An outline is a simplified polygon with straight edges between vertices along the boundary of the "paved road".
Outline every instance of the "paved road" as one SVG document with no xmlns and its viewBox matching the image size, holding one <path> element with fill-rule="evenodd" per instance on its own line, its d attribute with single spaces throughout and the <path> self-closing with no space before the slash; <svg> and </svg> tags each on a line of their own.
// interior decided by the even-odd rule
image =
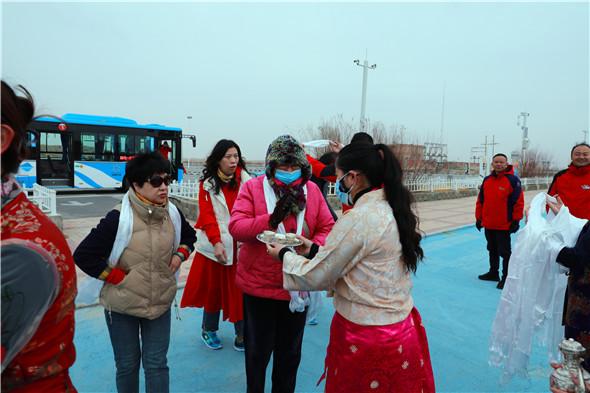
<svg viewBox="0 0 590 393">
<path fill-rule="evenodd" d="M 64 220 L 92 217 L 101 217 L 103 216 L 120 202 L 123 195 L 122 193 L 112 193 L 104 194 L 65 194 L 57 196 L 57 210 L 59 214 L 61 214 Z"/>
<path fill-rule="evenodd" d="M 437 392 L 457 393 L 480 392 L 527 392 L 531 393 L 546 392 L 551 370 L 545 353 L 538 344 L 534 345 L 530 360 L 530 379 L 516 378 L 500 386 L 501 371 L 488 365 L 489 337 L 501 291 L 495 288 L 495 283 L 479 281 L 477 277 L 488 265 L 484 236 L 471 227 L 428 237 L 422 242 L 427 259 L 418 266 L 417 274 L 412 276 L 413 286 L 412 295 L 415 303 L 422 316 L 427 333 Z M 219 334 L 224 346 L 223 350 L 212 351 L 202 343 L 199 336 L 203 309 L 185 308 L 180 310 L 182 320 L 172 316 L 170 348 L 168 355 L 171 392 L 197 392 L 202 393 L 229 392 L 246 392 L 244 356 L 232 349 L 234 328 L 231 323 L 221 321 Z M 76 340 L 77 360 L 70 372 L 73 382 L 79 392 L 116 392 L 114 359 L 102 307 L 91 307 L 76 311 Z M 325 384 L 315 385 L 324 370 L 324 359 L 329 338 L 330 323 L 334 310 L 331 298 L 324 298 L 318 326 L 306 326 L 303 340 L 302 357 L 298 372 L 296 393 L 322 392 Z M 269 363 L 266 380 L 266 392 L 270 392 L 272 362 Z M 379 377 L 379 372 L 361 374 L 358 378 L 367 378 L 367 387 L 374 377 Z M 144 391 L 144 374 L 140 371 L 141 385 L 140 391 Z M 179 292 L 177 298 L 179 302 L 183 293 Z M 386 393 L 393 390 L 385 388 Z"/>
</svg>

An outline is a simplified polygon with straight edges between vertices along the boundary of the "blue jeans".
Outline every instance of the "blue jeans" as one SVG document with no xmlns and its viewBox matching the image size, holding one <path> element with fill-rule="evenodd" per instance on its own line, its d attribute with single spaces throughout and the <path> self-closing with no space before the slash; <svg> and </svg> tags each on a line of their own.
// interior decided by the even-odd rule
<svg viewBox="0 0 590 393">
<path fill-rule="evenodd" d="M 116 366 L 116 384 L 118 393 L 139 393 L 139 374 L 140 360 L 142 361 L 145 375 L 146 393 L 169 393 L 169 369 L 167 365 L 167 355 L 170 339 L 171 313 L 170 309 L 161 316 L 153 320 L 112 312 L 105 311 L 106 320 L 113 349 Z"/>
</svg>

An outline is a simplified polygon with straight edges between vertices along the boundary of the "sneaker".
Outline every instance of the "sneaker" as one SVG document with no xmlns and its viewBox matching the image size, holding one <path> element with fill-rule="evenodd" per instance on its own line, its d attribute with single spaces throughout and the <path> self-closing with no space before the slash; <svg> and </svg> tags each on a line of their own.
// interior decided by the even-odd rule
<svg viewBox="0 0 590 393">
<path fill-rule="evenodd" d="M 218 350 L 222 348 L 223 348 L 223 346 L 220 340 L 215 331 L 202 331 L 201 337 L 205 345 L 209 348 L 214 350 Z"/>
<path fill-rule="evenodd" d="M 308 325 L 317 325 L 318 323 L 318 322 L 317 318 L 312 318 L 308 321 Z"/>
<path fill-rule="evenodd" d="M 491 272 L 487 272 L 487 273 L 480 275 L 477 277 L 481 280 L 490 281 L 500 281 L 500 278 L 498 273 Z"/>
<path fill-rule="evenodd" d="M 236 351 L 240 352 L 244 352 L 245 350 L 244 344 L 244 340 L 243 336 L 238 336 L 238 334 L 235 338 L 233 346 Z"/>
<path fill-rule="evenodd" d="M 501 279 L 503 280 L 499 281 L 496 287 L 497 289 L 501 289 L 501 291 L 504 287 L 505 283 L 505 279 Z"/>
</svg>

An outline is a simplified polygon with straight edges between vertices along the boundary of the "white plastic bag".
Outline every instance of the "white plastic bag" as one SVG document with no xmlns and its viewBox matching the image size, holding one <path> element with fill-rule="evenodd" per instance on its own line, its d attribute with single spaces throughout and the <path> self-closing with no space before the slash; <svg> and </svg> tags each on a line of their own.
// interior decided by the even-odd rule
<svg viewBox="0 0 590 393">
<path fill-rule="evenodd" d="M 556 260 L 557 255 L 562 248 L 573 246 L 585 222 L 570 215 L 565 205 L 557 216 L 545 215 L 546 194 L 540 193 L 532 200 L 527 225 L 518 233 L 510 261 L 508 275 L 501 297 L 493 324 L 489 347 L 490 353 L 489 361 L 491 365 L 502 367 L 505 380 L 516 374 L 526 376 L 533 340 L 536 336 L 539 344 L 547 347 L 548 360 L 558 360 L 558 344 L 563 337 L 562 314 L 567 279 Z"/>
<path fill-rule="evenodd" d="M 306 318 L 306 322 L 317 318 L 321 309 L 323 305 L 322 296 L 323 298 L 323 291 L 314 291 L 309 293 L 310 301 L 308 310 Z"/>
<path fill-rule="evenodd" d="M 103 281 L 95 279 L 87 275 L 85 278 L 79 281 L 78 288 L 78 293 L 76 297 L 75 302 L 76 307 L 83 306 L 88 306 L 97 304 L 100 291 L 104 283 Z"/>
<path fill-rule="evenodd" d="M 328 140 L 315 140 L 311 141 L 305 142 L 303 144 L 304 147 L 315 148 L 322 148 L 327 147 L 330 145 L 330 141 Z"/>
</svg>

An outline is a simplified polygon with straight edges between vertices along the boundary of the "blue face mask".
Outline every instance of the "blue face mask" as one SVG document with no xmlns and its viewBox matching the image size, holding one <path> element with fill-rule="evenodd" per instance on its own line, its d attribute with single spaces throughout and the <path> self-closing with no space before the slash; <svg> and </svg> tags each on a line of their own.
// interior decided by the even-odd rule
<svg viewBox="0 0 590 393">
<path fill-rule="evenodd" d="M 301 169 L 297 169 L 297 170 L 291 172 L 277 169 L 274 176 L 276 179 L 287 185 L 288 185 L 298 180 L 301 176 Z"/>
<path fill-rule="evenodd" d="M 348 205 L 352 205 L 352 203 L 350 193 L 351 189 L 346 187 L 344 183 L 341 181 L 349 174 L 347 173 L 337 180 L 335 184 L 335 192 L 337 196 L 341 203 Z"/>
</svg>

